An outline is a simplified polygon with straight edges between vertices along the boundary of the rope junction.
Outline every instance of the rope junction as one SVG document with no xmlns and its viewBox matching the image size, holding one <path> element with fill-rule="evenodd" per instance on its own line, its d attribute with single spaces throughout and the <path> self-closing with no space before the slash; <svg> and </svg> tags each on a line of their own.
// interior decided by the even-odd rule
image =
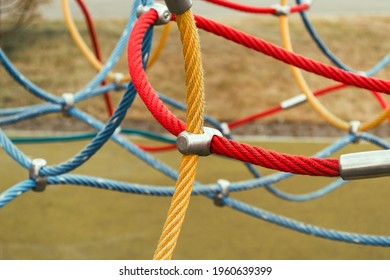
<svg viewBox="0 0 390 280">
<path fill-rule="evenodd" d="M 0 48 L 0 62 L 15 81 L 43 102 L 38 105 L 0 109 L 0 125 L 7 125 L 48 114 L 61 113 L 84 122 L 98 132 L 54 137 L 25 137 L 9 138 L 0 128 L 0 145 L 9 156 L 29 172 L 27 179 L 11 187 L 0 195 L 0 207 L 4 206 L 22 194 L 31 190 L 42 191 L 50 185 L 67 184 L 92 187 L 135 194 L 162 196 L 172 196 L 172 201 L 154 259 L 171 259 L 191 195 L 202 195 L 214 201 L 216 205 L 228 207 L 266 221 L 304 233 L 329 239 L 365 245 L 390 246 L 390 236 L 367 235 L 333 230 L 307 224 L 275 214 L 232 198 L 228 194 L 263 187 L 279 198 L 292 201 L 305 201 L 322 197 L 348 182 L 340 178 L 327 186 L 310 193 L 297 195 L 280 191 L 274 184 L 298 174 L 314 176 L 339 177 L 350 179 L 389 175 L 390 167 L 388 153 L 375 151 L 357 155 L 351 154 L 337 159 L 330 156 L 350 144 L 358 141 L 366 141 L 384 149 L 390 149 L 390 144 L 376 136 L 364 131 L 377 126 L 390 115 L 390 109 L 381 93 L 390 94 L 390 81 L 371 77 L 390 63 L 390 54 L 366 72 L 355 71 L 343 64 L 326 46 L 316 33 L 306 14 L 312 2 L 297 0 L 297 6 L 287 6 L 285 0 L 271 7 L 251 7 L 223 0 L 204 0 L 211 3 L 246 12 L 271 14 L 279 17 L 283 42 L 283 48 L 217 22 L 192 14 L 190 0 L 175 0 L 167 1 L 170 10 L 178 13 L 167 16 L 167 11 L 156 7 L 152 0 L 136 0 L 124 31 L 107 61 L 103 64 L 98 42 L 92 19 L 84 2 L 77 0 L 87 21 L 94 51 L 88 48 L 73 22 L 67 0 L 61 0 L 65 19 L 74 40 L 89 61 L 99 72 L 90 82 L 77 92 L 58 96 L 39 87 L 22 75 Z M 196 27 L 204 30 L 274 58 L 290 65 L 296 81 L 303 93 L 282 102 L 277 106 L 229 123 L 221 123 L 204 113 L 204 94 L 200 44 Z M 311 157 L 285 154 L 237 142 L 230 133 L 232 129 L 253 121 L 297 106 L 307 101 L 325 119 L 338 128 L 348 131 L 347 135 Z M 82 175 L 69 174 L 90 159 L 110 139 L 152 167 L 176 181 L 176 187 L 142 185 Z M 164 22 L 170 19 L 176 21 L 180 32 L 185 63 L 187 94 L 186 104 L 182 104 L 154 90 L 147 78 L 145 71 L 157 58 L 167 40 L 170 23 L 165 25 L 163 34 L 154 54 L 150 54 L 155 21 Z M 373 120 L 367 123 L 349 122 L 340 119 L 332 114 L 316 98 L 348 86 L 353 86 L 369 90 L 384 110 Z M 255 178 L 239 182 L 229 182 L 221 180 L 214 184 L 203 184 L 195 180 L 198 158 L 211 153 L 242 161 Z M 90 138 L 89 143 L 78 153 L 65 162 L 52 166 L 48 165 L 44 159 L 31 159 L 14 144 L 21 143 L 40 143 L 56 141 L 71 141 Z M 294 53 L 290 43 L 287 16 L 291 13 L 300 13 L 304 24 L 318 46 L 336 66 L 330 66 Z M 154 118 L 174 137 L 169 137 L 143 131 L 120 127 L 126 113 L 132 105 L 137 92 Z M 105 124 L 76 107 L 79 102 L 100 95 L 104 95 L 109 118 Z M 176 138 L 183 154 L 181 168 L 177 171 L 147 153 L 176 148 Z M 311 92 L 299 69 L 305 70 L 338 82 L 332 86 Z M 123 135 L 134 134 L 161 141 L 165 145 L 152 147 L 136 145 Z M 127 45 L 129 75 L 116 74 L 111 71 Z M 113 110 L 108 91 L 126 90 L 117 108 Z M 186 123 L 176 117 L 165 104 L 186 111 Z M 253 164 L 281 172 L 262 177 Z M 204 122 L 213 127 L 211 131 L 204 127 Z"/>
</svg>

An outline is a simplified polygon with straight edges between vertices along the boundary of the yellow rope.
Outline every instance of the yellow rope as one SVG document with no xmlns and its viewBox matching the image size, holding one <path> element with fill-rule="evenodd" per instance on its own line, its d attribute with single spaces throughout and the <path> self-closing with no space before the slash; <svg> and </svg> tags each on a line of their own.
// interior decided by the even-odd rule
<svg viewBox="0 0 390 280">
<path fill-rule="evenodd" d="M 64 16 L 65 21 L 71 35 L 74 41 L 79 48 L 87 59 L 98 72 L 105 66 L 97 59 L 95 55 L 88 46 L 83 39 L 76 26 L 72 17 L 68 3 L 68 0 L 62 0 L 62 8 Z M 158 44 L 151 55 L 147 66 L 150 67 L 156 60 L 160 54 L 167 40 L 169 33 L 171 22 L 169 22 L 164 28 Z M 129 75 L 122 77 L 119 82 L 129 82 L 131 79 Z M 108 80 L 115 81 L 115 74 L 111 72 L 107 76 Z"/>
<path fill-rule="evenodd" d="M 192 133 L 199 134 L 203 133 L 204 103 L 204 94 L 203 75 L 199 39 L 192 13 L 189 9 L 184 13 L 177 16 L 177 22 L 181 37 L 185 62 L 187 97 L 186 126 L 186 130 Z M 176 184 L 175 191 L 163 230 L 153 260 L 168 260 L 172 258 L 173 251 L 176 245 L 177 241 L 189 202 L 195 177 L 199 155 L 183 155 L 179 172 L 179 176 Z"/>
<path fill-rule="evenodd" d="M 332 125 L 344 130 L 349 130 L 350 126 L 350 123 L 341 119 L 333 114 L 327 108 L 323 106 L 321 102 L 316 98 L 306 82 L 301 71 L 297 68 L 293 66 L 290 66 L 293 76 L 300 89 L 306 96 L 308 101 L 313 108 L 327 121 Z M 288 20 L 287 16 L 282 15 L 279 16 L 280 22 L 280 27 L 282 38 L 282 43 L 283 47 L 289 51 L 293 52 L 290 35 Z M 360 131 L 368 130 L 377 126 L 387 118 L 390 114 L 390 108 L 388 108 L 380 113 L 380 114 L 373 119 L 367 122 L 361 124 L 359 128 Z M 287 4 L 287 0 L 281 0 L 280 3 L 283 6 Z"/>
</svg>

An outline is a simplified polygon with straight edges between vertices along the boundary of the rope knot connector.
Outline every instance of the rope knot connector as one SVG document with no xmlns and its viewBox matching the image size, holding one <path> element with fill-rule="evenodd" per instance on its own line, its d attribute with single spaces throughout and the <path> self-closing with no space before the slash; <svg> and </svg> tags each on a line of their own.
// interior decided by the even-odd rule
<svg viewBox="0 0 390 280">
<path fill-rule="evenodd" d="M 170 12 L 174 14 L 181 14 L 185 12 L 191 8 L 192 6 L 192 1 L 190 0 L 165 0 L 165 2 Z"/>
<path fill-rule="evenodd" d="M 354 138 L 353 143 L 358 143 L 360 139 L 360 135 L 359 130 L 360 130 L 361 122 L 359 121 L 351 121 L 350 124 L 349 130 L 349 134 L 353 136 Z"/>
<path fill-rule="evenodd" d="M 220 124 L 222 132 L 222 133 L 226 138 L 226 136 L 230 136 L 231 135 L 231 131 L 228 123 L 224 122 Z"/>
<path fill-rule="evenodd" d="M 275 4 L 276 5 L 272 5 L 272 9 L 273 8 L 275 9 L 275 13 L 272 15 L 279 16 L 286 16 L 290 14 L 290 7 L 289 5 L 285 5 Z"/>
<path fill-rule="evenodd" d="M 34 180 L 36 182 L 36 186 L 32 190 L 38 192 L 42 192 L 46 189 L 47 183 L 47 177 L 41 176 L 39 174 L 41 168 L 47 165 L 47 161 L 41 158 L 37 158 L 32 160 L 29 172 L 29 178 Z"/>
<path fill-rule="evenodd" d="M 220 191 L 216 193 L 213 199 L 215 205 L 219 207 L 223 207 L 225 204 L 223 200 L 224 198 L 228 197 L 229 193 L 230 183 L 228 180 L 223 179 L 219 179 L 217 182 L 220 188 Z"/>
<path fill-rule="evenodd" d="M 75 102 L 74 94 L 72 93 L 66 93 L 62 94 L 62 95 L 64 102 L 64 104 L 62 106 L 62 112 L 64 116 L 68 117 L 70 116 L 69 111 L 70 108 L 74 106 Z"/>
<path fill-rule="evenodd" d="M 125 75 L 123 73 L 117 72 L 118 73 L 114 73 L 114 82 L 116 89 L 119 89 L 122 81 L 124 79 Z"/>
<path fill-rule="evenodd" d="M 205 127 L 204 126 L 204 130 L 203 134 L 196 134 L 190 133 L 186 131 L 181 132 L 178 136 L 176 142 L 178 149 L 181 153 L 185 155 L 189 155 L 193 154 L 201 156 L 207 156 L 211 154 L 211 144 L 213 136 L 219 136 L 223 137 L 222 133 L 218 130 L 213 128 Z"/>
<path fill-rule="evenodd" d="M 137 8 L 136 14 L 138 18 L 144 14 L 145 13 L 152 9 L 156 11 L 158 15 L 158 17 L 154 24 L 155 25 L 163 25 L 168 23 L 171 19 L 171 14 L 169 9 L 164 5 L 160 3 L 155 3 L 152 5 L 145 6 L 141 5 Z"/>
</svg>

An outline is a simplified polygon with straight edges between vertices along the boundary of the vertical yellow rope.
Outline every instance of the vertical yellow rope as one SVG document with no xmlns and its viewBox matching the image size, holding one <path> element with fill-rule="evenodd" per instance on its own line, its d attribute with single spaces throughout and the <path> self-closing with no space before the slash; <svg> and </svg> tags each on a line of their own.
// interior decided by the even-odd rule
<svg viewBox="0 0 390 280">
<path fill-rule="evenodd" d="M 350 124 L 347 122 L 336 116 L 332 113 L 325 107 L 320 102 L 314 95 L 310 88 L 306 82 L 301 71 L 297 68 L 293 66 L 290 66 L 294 79 L 302 92 L 306 95 L 308 101 L 313 108 L 327 121 L 334 126 L 344 130 L 349 130 Z M 287 50 L 293 52 L 291 41 L 288 21 L 288 17 L 284 15 L 280 15 L 279 20 L 283 47 Z M 362 124 L 359 128 L 360 131 L 368 130 L 377 126 L 387 118 L 390 114 L 390 107 L 382 112 L 372 120 Z M 280 3 L 281 6 L 287 5 L 287 0 L 281 0 Z"/>
<path fill-rule="evenodd" d="M 199 134 L 203 133 L 204 105 L 204 95 L 203 72 L 200 48 L 199 39 L 192 12 L 189 10 L 184 13 L 177 16 L 177 22 L 183 46 L 183 53 L 185 61 L 187 96 L 186 127 L 187 131 L 192 133 Z M 183 155 L 179 172 L 179 176 L 176 185 L 175 190 L 159 242 L 153 260 L 167 260 L 171 259 L 175 247 L 180 233 L 181 228 L 190 199 L 192 188 L 195 178 L 199 155 Z"/>
</svg>

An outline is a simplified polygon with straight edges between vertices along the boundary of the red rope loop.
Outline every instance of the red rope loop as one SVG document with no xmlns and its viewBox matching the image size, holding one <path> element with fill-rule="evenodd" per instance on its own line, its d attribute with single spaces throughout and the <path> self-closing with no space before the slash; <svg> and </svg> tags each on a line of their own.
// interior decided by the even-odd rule
<svg viewBox="0 0 390 280">
<path fill-rule="evenodd" d="M 288 155 L 266 150 L 240 143 L 214 135 L 211 147 L 212 152 L 272 169 L 299 174 L 318 176 L 339 176 L 338 159 L 322 159 Z M 133 83 L 141 98 L 152 114 L 160 124 L 170 132 L 177 136 L 181 131 L 185 130 L 185 124 L 174 115 L 160 100 L 148 81 L 142 66 L 141 49 L 145 33 L 150 26 L 154 23 L 157 18 L 157 14 L 153 9 L 140 17 L 136 23 L 130 36 L 128 46 L 128 66 Z"/>
</svg>

